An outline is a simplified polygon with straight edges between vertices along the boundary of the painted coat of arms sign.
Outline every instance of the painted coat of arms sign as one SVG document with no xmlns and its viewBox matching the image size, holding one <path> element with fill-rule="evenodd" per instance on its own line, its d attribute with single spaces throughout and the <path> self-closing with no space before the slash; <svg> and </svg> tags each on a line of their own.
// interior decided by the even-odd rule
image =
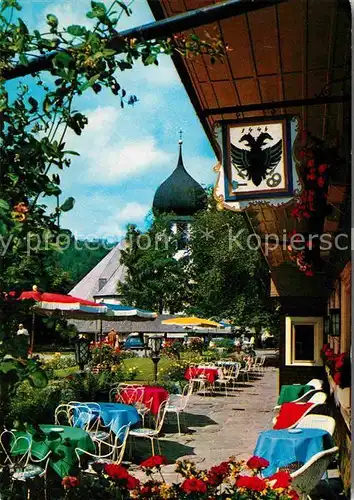
<svg viewBox="0 0 354 500">
<path fill-rule="evenodd" d="M 281 205 L 291 200 L 296 190 L 301 188 L 295 164 L 292 153 L 293 145 L 298 129 L 298 122 L 295 117 L 287 117 L 262 118 L 252 121 L 222 122 L 217 132 L 223 155 L 223 164 L 218 170 L 219 174 L 215 189 L 216 198 L 223 202 L 225 208 L 231 208 L 235 210 L 241 210 L 254 203 L 277 205 Z"/>
</svg>

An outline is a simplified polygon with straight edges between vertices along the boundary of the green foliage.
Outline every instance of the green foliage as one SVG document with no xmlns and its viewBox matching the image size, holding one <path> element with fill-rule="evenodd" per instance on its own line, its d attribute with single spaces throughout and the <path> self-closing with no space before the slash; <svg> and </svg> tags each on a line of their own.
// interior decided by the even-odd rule
<svg viewBox="0 0 354 500">
<path fill-rule="evenodd" d="M 91 351 L 91 355 L 90 366 L 94 367 L 98 365 L 107 369 L 111 369 L 111 367 L 119 364 L 121 360 L 121 350 L 110 345 L 110 344 L 103 342 L 98 343 L 90 345 Z"/>
<path fill-rule="evenodd" d="M 174 361 L 167 365 L 166 367 L 162 368 L 158 371 L 158 375 L 159 379 L 162 384 L 170 382 L 185 381 L 185 377 L 184 376 L 185 372 L 189 365 L 189 361 L 183 360 L 177 360 L 179 361 Z"/>
<path fill-rule="evenodd" d="M 163 345 L 163 354 L 167 356 L 167 357 L 180 359 L 181 353 L 183 352 L 184 348 L 183 342 L 177 339 L 173 340 L 174 339 L 170 340 L 166 340 Z"/>
<path fill-rule="evenodd" d="M 120 382 L 131 381 L 135 379 L 138 374 L 138 370 L 133 367 L 126 369 L 123 367 L 119 367 L 114 372 L 106 370 L 96 374 L 90 371 L 69 375 L 65 380 L 61 392 L 61 398 L 62 402 L 74 401 L 95 401 L 103 399 L 102 393 L 104 393 L 108 401 L 108 392 L 113 385 Z"/>
<path fill-rule="evenodd" d="M 71 355 L 66 355 L 64 356 L 57 352 L 51 359 L 47 361 L 43 361 L 43 367 L 48 377 L 49 378 L 53 378 L 55 374 L 55 370 L 61 370 L 77 366 L 75 356 Z"/>
<path fill-rule="evenodd" d="M 87 273 L 95 267 L 97 263 L 101 261 L 114 246 L 103 240 L 90 241 L 86 240 L 76 240 L 73 238 L 68 246 L 60 252 L 57 256 L 58 265 L 69 274 L 74 284 L 79 282 Z"/>
<path fill-rule="evenodd" d="M 129 243 L 129 248 L 121 251 L 121 261 L 127 268 L 126 282 L 118 285 L 118 290 L 122 297 L 122 303 L 133 305 L 161 313 L 165 310 L 175 313 L 182 310 L 187 306 L 190 287 L 188 277 L 185 272 L 186 258 L 178 259 L 174 258 L 178 248 L 180 236 L 173 233 L 171 229 L 171 216 L 162 216 L 155 219 L 147 233 L 142 233 L 133 225 L 128 227 L 126 238 Z"/>
<path fill-rule="evenodd" d="M 268 325 L 274 317 L 269 297 L 269 274 L 262 257 L 259 251 L 250 249 L 247 243 L 247 239 L 250 235 L 242 215 L 227 210 L 221 211 L 216 210 L 214 201 L 210 199 L 209 208 L 197 213 L 191 227 L 190 252 L 192 257 L 189 269 L 191 279 L 194 284 L 190 305 L 189 312 L 203 317 L 221 320 L 227 318 L 237 325 L 260 328 Z"/>
<path fill-rule="evenodd" d="M 8 417 L 11 422 L 32 423 L 45 422 L 47 423 L 54 422 L 54 415 L 55 409 L 60 402 L 60 390 L 54 385 L 48 385 L 46 388 L 40 389 L 33 388 L 26 380 L 18 388 L 15 395 L 11 398 L 9 408 L 9 415 Z"/>
<path fill-rule="evenodd" d="M 229 339 L 221 339 L 223 340 L 218 340 L 214 342 L 216 348 L 222 348 L 229 353 L 233 352 L 235 349 L 235 347 L 233 341 Z"/>
</svg>

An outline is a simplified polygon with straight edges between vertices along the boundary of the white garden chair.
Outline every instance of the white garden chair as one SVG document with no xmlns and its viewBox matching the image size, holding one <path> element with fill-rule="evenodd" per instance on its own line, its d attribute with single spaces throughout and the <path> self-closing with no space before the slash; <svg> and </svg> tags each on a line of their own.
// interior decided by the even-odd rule
<svg viewBox="0 0 354 500">
<path fill-rule="evenodd" d="M 50 450 L 42 459 L 35 459 L 31 453 L 32 437 L 30 434 L 17 436 L 12 431 L 4 430 L 0 436 L 0 445 L 4 453 L 5 460 L 1 465 L 1 469 L 7 465 L 8 465 L 11 478 L 15 481 L 21 481 L 32 480 L 36 478 L 45 478 L 46 476 L 50 456 L 52 452 Z M 13 452 L 19 444 L 20 442 L 23 447 L 23 451 L 21 454 L 14 456 Z M 44 467 L 40 466 L 40 462 L 44 464 Z"/>
<path fill-rule="evenodd" d="M 299 469 L 291 474 L 292 482 L 292 486 L 298 494 L 301 500 L 311 500 L 310 493 L 312 492 L 326 472 L 335 455 L 338 450 L 338 447 L 334 447 L 330 449 L 320 452 L 315 455 Z"/>
<path fill-rule="evenodd" d="M 55 425 L 70 425 L 70 406 L 67 404 L 59 404 L 55 410 L 55 412 L 54 417 Z"/>
<path fill-rule="evenodd" d="M 242 374 L 244 385 L 247 377 L 247 379 L 248 383 L 249 381 L 249 375 L 252 369 L 252 361 L 247 359 L 245 367 L 240 369 L 239 372 L 241 376 Z"/>
<path fill-rule="evenodd" d="M 144 438 L 150 439 L 151 445 L 152 455 L 155 455 L 154 440 L 156 438 L 158 446 L 160 455 L 161 453 L 160 445 L 158 437 L 163 425 L 165 417 L 167 407 L 169 400 L 167 399 L 161 403 L 159 409 L 154 429 L 148 428 L 136 428 L 129 431 L 129 434 L 131 437 Z"/>
<path fill-rule="evenodd" d="M 313 405 L 306 410 L 301 417 L 295 423 L 288 427 L 288 429 L 291 429 L 297 427 L 299 423 L 303 421 L 304 417 L 313 412 L 317 406 L 324 404 L 321 402 L 317 403 L 313 403 Z M 274 425 L 276 424 L 278 417 L 279 416 L 275 416 L 272 421 Z"/>
<path fill-rule="evenodd" d="M 97 419 L 94 415 L 91 409 L 84 403 L 75 401 L 68 402 L 69 410 L 69 422 L 72 427 L 79 427 L 86 431 L 89 431 L 92 421 L 96 423 Z"/>
<path fill-rule="evenodd" d="M 75 452 L 81 471 L 85 473 L 94 474 L 96 473 L 92 466 L 97 463 L 105 465 L 108 464 L 119 464 L 122 462 L 126 446 L 127 439 L 129 434 L 130 424 L 128 424 L 121 427 L 117 433 L 113 443 L 102 442 L 98 443 L 99 453 L 97 454 L 92 453 L 80 448 L 75 448 Z M 87 456 L 94 460 L 88 461 L 88 467 L 85 469 L 82 468 L 82 457 Z M 106 453 L 102 454 L 101 451 L 103 445 L 110 450 Z"/>
<path fill-rule="evenodd" d="M 324 382 L 322 380 L 318 379 L 312 379 L 305 385 L 310 385 L 314 387 L 315 389 L 319 390 L 323 388 L 323 386 Z"/>
<path fill-rule="evenodd" d="M 205 373 L 204 369 L 202 367 L 202 373 L 197 376 L 190 379 L 189 382 L 192 384 L 193 392 L 196 385 L 196 393 L 201 392 L 203 392 L 204 396 L 206 396 L 206 391 L 208 384 L 213 390 L 213 384 L 210 384 Z"/>
<path fill-rule="evenodd" d="M 295 428 L 304 428 L 321 429 L 326 431 L 330 434 L 333 435 L 335 428 L 335 421 L 332 417 L 324 415 L 314 414 L 308 414 L 299 420 Z"/>
<path fill-rule="evenodd" d="M 323 392 L 316 392 L 308 401 L 309 403 L 318 404 L 323 404 L 326 402 L 327 398 L 327 394 Z"/>
<path fill-rule="evenodd" d="M 170 398 L 166 408 L 166 413 L 175 413 L 176 415 L 179 435 L 181 435 L 180 420 L 180 414 L 183 413 L 187 406 L 189 401 L 193 386 L 189 383 L 184 387 L 181 395 L 175 395 L 171 398 Z"/>
<path fill-rule="evenodd" d="M 86 402 L 85 405 L 90 409 L 92 417 L 86 428 L 86 430 L 89 434 L 92 440 L 99 443 L 106 442 L 110 442 L 112 438 L 111 421 L 106 425 L 102 422 L 101 415 L 101 408 L 98 402 Z"/>
<path fill-rule="evenodd" d="M 319 392 L 319 390 L 317 389 L 312 389 L 308 391 L 300 397 L 292 402 L 292 403 L 296 403 L 309 402 L 309 401 L 315 394 Z M 277 405 L 273 408 L 276 410 L 279 410 L 281 406 L 282 405 Z"/>
</svg>

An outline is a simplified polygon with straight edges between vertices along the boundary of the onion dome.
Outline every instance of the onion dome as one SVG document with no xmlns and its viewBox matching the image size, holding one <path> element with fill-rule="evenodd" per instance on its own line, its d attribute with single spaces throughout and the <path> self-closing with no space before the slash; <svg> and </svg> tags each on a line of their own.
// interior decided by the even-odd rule
<svg viewBox="0 0 354 500">
<path fill-rule="evenodd" d="M 155 215 L 165 213 L 173 213 L 179 216 L 192 216 L 198 211 L 205 208 L 207 204 L 207 197 L 205 192 L 201 185 L 192 178 L 183 165 L 182 152 L 182 139 L 179 140 L 179 156 L 177 166 L 171 175 L 160 185 L 155 194 L 153 202 L 153 212 Z"/>
</svg>

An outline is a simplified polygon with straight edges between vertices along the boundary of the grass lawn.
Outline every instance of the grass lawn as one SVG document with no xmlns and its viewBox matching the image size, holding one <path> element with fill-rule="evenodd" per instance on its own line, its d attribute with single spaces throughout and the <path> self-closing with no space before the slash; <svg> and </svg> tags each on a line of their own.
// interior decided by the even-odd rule
<svg viewBox="0 0 354 500">
<path fill-rule="evenodd" d="M 146 382 L 151 381 L 152 383 L 154 371 L 154 364 L 150 358 L 129 358 L 124 360 L 123 359 L 124 366 L 128 369 L 134 366 L 138 368 L 139 372 L 138 376 L 134 381 L 142 382 Z M 172 361 L 171 359 L 162 357 L 158 365 L 158 370 L 165 367 L 169 365 Z"/>
<path fill-rule="evenodd" d="M 139 372 L 137 378 L 133 381 L 144 382 L 152 382 L 153 380 L 154 366 L 152 360 L 149 358 L 130 358 L 123 360 L 124 366 L 128 369 L 134 366 L 138 368 Z M 64 378 L 78 371 L 78 366 L 68 368 L 55 370 L 55 375 L 60 378 Z M 168 366 L 172 362 L 171 359 L 162 357 L 158 365 L 158 369 Z"/>
</svg>

